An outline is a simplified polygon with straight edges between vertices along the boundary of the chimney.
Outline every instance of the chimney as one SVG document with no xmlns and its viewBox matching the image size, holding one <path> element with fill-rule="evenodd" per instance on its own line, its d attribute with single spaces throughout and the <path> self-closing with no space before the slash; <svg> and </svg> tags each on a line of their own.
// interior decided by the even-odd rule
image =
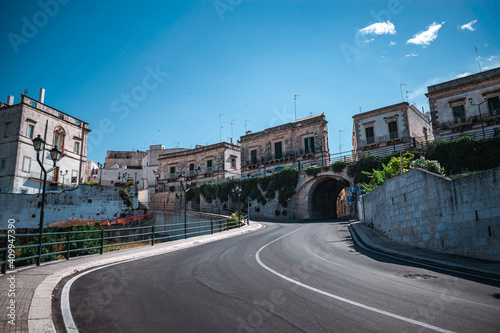
<svg viewBox="0 0 500 333">
<path fill-rule="evenodd" d="M 39 97 L 39 102 L 43 104 L 44 104 L 45 90 L 44 88 L 40 88 Z"/>
<path fill-rule="evenodd" d="M 8 95 L 7 98 L 7 105 L 13 105 L 14 103 L 14 96 L 12 95 Z"/>
</svg>

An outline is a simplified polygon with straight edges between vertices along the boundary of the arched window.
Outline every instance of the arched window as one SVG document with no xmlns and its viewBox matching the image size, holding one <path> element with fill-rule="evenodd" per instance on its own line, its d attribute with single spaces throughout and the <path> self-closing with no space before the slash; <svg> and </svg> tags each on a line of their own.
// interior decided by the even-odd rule
<svg viewBox="0 0 500 333">
<path fill-rule="evenodd" d="M 63 128 L 59 126 L 57 126 L 54 131 L 53 136 L 53 146 L 57 146 L 58 148 L 61 152 L 64 152 L 65 132 Z"/>
</svg>

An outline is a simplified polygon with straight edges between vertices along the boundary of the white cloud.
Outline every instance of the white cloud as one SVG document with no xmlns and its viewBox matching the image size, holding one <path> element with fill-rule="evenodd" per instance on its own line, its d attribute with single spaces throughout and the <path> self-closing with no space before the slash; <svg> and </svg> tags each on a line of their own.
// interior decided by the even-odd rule
<svg viewBox="0 0 500 333">
<path fill-rule="evenodd" d="M 413 53 L 405 55 L 405 57 L 415 57 L 419 55 L 412 52 Z"/>
<path fill-rule="evenodd" d="M 491 61 L 495 59 L 496 58 L 498 57 L 496 56 L 491 56 L 487 58 L 484 59 L 487 61 Z"/>
<path fill-rule="evenodd" d="M 466 30 L 475 31 L 475 29 L 472 25 L 476 23 L 477 21 L 478 20 L 474 20 L 470 22 L 461 26 L 460 27 L 461 30 Z"/>
<path fill-rule="evenodd" d="M 412 38 L 407 41 L 407 43 L 418 45 L 424 45 L 424 46 L 428 45 L 437 38 L 439 29 L 441 28 L 444 23 L 438 24 L 434 21 L 427 29 L 427 30 L 420 32 L 416 34 Z"/>
<path fill-rule="evenodd" d="M 471 74 L 470 72 L 466 72 L 461 74 L 456 75 L 456 78 L 460 78 L 465 77 L 471 75 Z"/>
<path fill-rule="evenodd" d="M 398 43 L 395 41 L 391 41 L 389 45 L 390 46 L 394 46 Z"/>
<path fill-rule="evenodd" d="M 377 35 L 390 34 L 394 35 L 396 32 L 394 24 L 389 21 L 385 22 L 380 22 L 372 24 L 358 31 L 361 35 L 373 34 Z"/>
</svg>

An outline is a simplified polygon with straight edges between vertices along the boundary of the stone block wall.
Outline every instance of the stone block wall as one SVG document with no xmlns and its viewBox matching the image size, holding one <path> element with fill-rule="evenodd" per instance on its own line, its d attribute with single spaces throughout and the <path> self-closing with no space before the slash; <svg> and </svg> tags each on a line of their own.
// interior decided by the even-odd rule
<svg viewBox="0 0 500 333">
<path fill-rule="evenodd" d="M 95 186 L 90 186 L 82 185 L 75 189 L 61 192 L 47 193 L 44 214 L 44 227 L 54 222 L 64 221 L 70 218 L 79 218 L 99 220 L 119 218 L 121 214 L 127 214 L 131 212 L 132 207 L 127 207 L 119 195 L 119 187 Z M 16 228 L 38 228 L 39 225 L 40 213 L 41 194 L 32 195 L 28 194 L 22 194 L 0 193 L 0 229 L 6 229 L 9 219 L 16 219 Z M 134 202 L 134 208 L 138 207 L 137 195 L 134 188 L 129 187 L 128 189 Z"/>
<path fill-rule="evenodd" d="M 499 184 L 500 168 L 496 168 L 453 180 L 419 169 L 414 169 L 390 180 L 364 197 L 364 206 L 360 201 L 359 210 L 364 222 L 381 231 L 395 241 L 429 249 L 489 260 L 500 261 L 500 189 Z"/>
</svg>

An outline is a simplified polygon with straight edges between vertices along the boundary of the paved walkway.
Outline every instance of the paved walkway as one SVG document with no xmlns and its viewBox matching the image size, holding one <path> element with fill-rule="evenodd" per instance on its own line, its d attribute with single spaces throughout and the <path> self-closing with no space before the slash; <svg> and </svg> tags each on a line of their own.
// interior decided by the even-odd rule
<svg viewBox="0 0 500 333">
<path fill-rule="evenodd" d="M 381 252 L 405 259 L 408 259 L 446 269 L 449 269 L 500 280 L 500 262 L 493 262 L 465 257 L 446 253 L 423 249 L 417 247 L 399 243 L 391 240 L 378 230 L 371 228 L 360 222 L 356 221 L 351 223 L 349 228 L 352 234 L 358 238 L 359 242 L 368 248 Z"/>
<path fill-rule="evenodd" d="M 201 236 L 158 244 L 154 246 L 145 246 L 129 249 L 105 253 L 101 255 L 92 255 L 45 263 L 38 267 L 34 266 L 6 272 L 8 274 L 0 276 L 0 332 L 55 332 L 52 317 L 51 304 L 53 291 L 59 282 L 65 277 L 90 268 L 122 261 L 166 253 L 222 239 L 236 236 L 263 228 L 261 224 L 251 222 L 250 225 L 216 234 Z M 8 316 L 10 312 L 9 305 L 15 301 L 15 316 L 14 325 L 10 324 Z"/>
</svg>

